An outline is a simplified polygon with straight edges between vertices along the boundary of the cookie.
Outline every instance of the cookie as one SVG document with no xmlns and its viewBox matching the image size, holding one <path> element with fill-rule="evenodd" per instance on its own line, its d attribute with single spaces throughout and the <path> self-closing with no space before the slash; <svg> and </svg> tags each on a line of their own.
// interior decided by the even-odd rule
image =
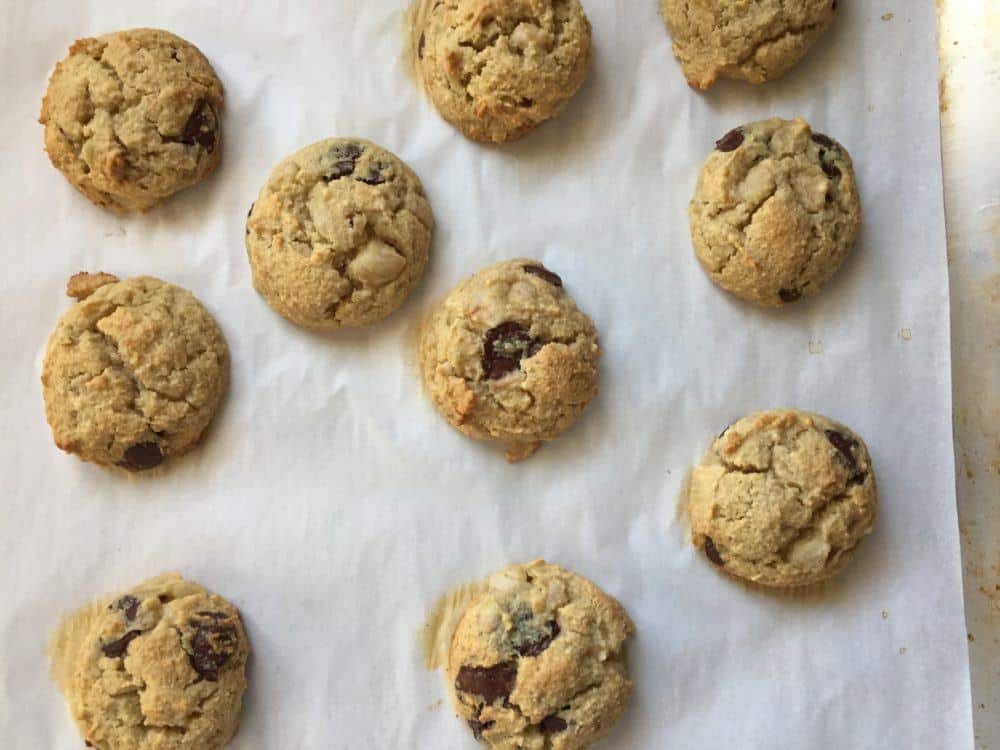
<svg viewBox="0 0 1000 750">
<path fill-rule="evenodd" d="M 705 163 L 689 208 L 690 228 L 695 252 L 703 268 L 717 285 L 741 298 L 765 306 L 781 306 L 817 292 L 835 273 L 853 248 L 860 226 L 861 208 L 852 162 L 845 148 L 826 135 L 814 132 L 802 118 L 789 121 L 773 118 L 734 129 L 721 138 Z"/>
<path fill-rule="evenodd" d="M 454 707 L 482 743 L 496 750 L 578 750 L 589 746 L 607 734 L 626 708 L 633 686 L 626 669 L 625 642 L 635 628 L 622 606 L 587 579 L 553 564 L 540 560 L 524 565 L 514 565 L 491 576 L 484 594 L 465 611 L 455 630 L 448 657 L 447 675 Z"/>
<path fill-rule="evenodd" d="M 785 588 L 817 583 L 837 574 L 848 563 L 861 539 L 871 532 L 876 518 L 877 490 L 871 459 L 862 439 L 846 427 L 823 416 L 792 410 L 774 410 L 751 415 L 737 421 L 716 438 L 691 478 L 688 501 L 693 541 L 715 565 L 731 575 L 767 586 Z"/>
<path fill-rule="evenodd" d="M 239 613 L 227 600 L 175 574 L 169 574 L 147 581 L 95 608 L 65 647 L 67 677 L 63 689 L 71 712 L 88 746 L 103 750 L 216 750 L 230 741 L 239 724 L 249 646 Z"/>
<path fill-rule="evenodd" d="M 246 245 L 255 287 L 273 309 L 293 323 L 316 331 L 367 325 L 379 321 L 397 309 L 422 276 L 428 257 L 434 223 L 431 209 L 418 176 L 396 156 L 372 142 L 355 138 L 330 138 L 304 148 L 277 164 L 249 213 L 246 230 Z"/>
<path fill-rule="evenodd" d="M 503 443 L 510 462 L 526 458 L 544 441 L 551 440 L 574 423 L 597 392 L 597 368 L 600 351 L 594 324 L 577 306 L 565 290 L 561 278 L 532 259 L 516 259 L 491 265 L 455 287 L 427 318 L 421 334 L 419 356 L 424 384 L 436 408 L 453 426 L 470 437 Z"/>
<path fill-rule="evenodd" d="M 48 341 L 43 367 L 42 381 L 46 415 L 57 446 L 87 461 L 135 472 L 150 469 L 193 448 L 211 420 L 229 383 L 229 357 L 226 343 L 214 319 L 190 292 L 149 276 L 120 281 L 111 275 L 81 273 L 71 278 L 66 292 L 79 300 L 60 320 Z"/>
<path fill-rule="evenodd" d="M 673 39 L 673 51 L 691 87 L 708 90 L 719 77 L 741 80 L 756 84 L 781 77 L 799 61 L 832 21 L 838 0 L 676 0 L 661 0 L 662 15 Z"/>
<path fill-rule="evenodd" d="M 471 140 L 501 143 L 519 138 L 561 112 L 585 79 L 591 60 L 591 27 L 579 0 L 433 0 L 423 0 L 422 12 L 418 12 L 417 69 L 428 94 L 443 117 Z"/>
<path fill-rule="evenodd" d="M 119 212 L 145 211 L 177 192 L 198 183 L 217 167 L 221 154 L 222 86 L 209 62 L 194 45 L 164 30 L 139 28 L 76 41 L 70 48 L 68 56 L 56 65 L 43 100 L 40 121 L 45 127 L 45 147 L 53 165 L 82 193 L 96 205 Z"/>
</svg>

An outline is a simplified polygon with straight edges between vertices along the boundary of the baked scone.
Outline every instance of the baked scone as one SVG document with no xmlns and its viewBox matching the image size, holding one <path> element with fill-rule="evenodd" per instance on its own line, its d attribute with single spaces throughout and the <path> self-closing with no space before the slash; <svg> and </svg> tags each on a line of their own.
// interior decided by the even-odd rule
<svg viewBox="0 0 1000 750">
<path fill-rule="evenodd" d="M 591 60 L 591 27 L 579 0 L 423 0 L 417 19 L 416 66 L 428 94 L 443 117 L 470 139 L 498 143 L 517 139 L 560 112 L 585 79 Z"/>
<path fill-rule="evenodd" d="M 227 600 L 175 574 L 168 574 L 147 581 L 82 615 L 59 656 L 66 664 L 55 665 L 53 672 L 62 675 L 62 687 L 71 713 L 88 746 L 102 750 L 218 750 L 230 740 L 238 727 L 246 684 L 245 667 L 250 649 L 239 613 Z"/>
<path fill-rule="evenodd" d="M 766 586 L 785 588 L 821 582 L 841 571 L 851 558 L 859 541 L 873 530 L 877 507 L 877 490 L 871 459 L 862 439 L 846 427 L 820 415 L 786 409 L 761 412 L 738 420 L 715 439 L 691 478 L 688 502 L 694 544 L 715 564 L 729 574 Z"/>
<path fill-rule="evenodd" d="M 586 579 L 561 567 L 540 560 L 524 565 L 514 565 L 491 576 L 485 592 L 466 610 L 455 629 L 448 658 L 447 676 L 455 709 L 482 743 L 495 750 L 581 750 L 603 737 L 614 725 L 626 707 L 633 688 L 626 666 L 625 641 L 634 631 L 633 623 L 621 605 Z"/>
<path fill-rule="evenodd" d="M 551 440 L 574 423 L 597 392 L 597 369 L 600 352 L 594 325 L 565 291 L 561 278 L 538 262 L 521 258 L 493 264 L 455 287 L 426 319 L 420 339 L 419 358 L 424 384 L 435 406 L 452 425 L 470 437 L 503 443 L 509 461 L 527 458 L 544 441 Z"/>
<path fill-rule="evenodd" d="M 68 56 L 56 65 L 43 100 L 40 121 L 45 127 L 45 148 L 54 166 L 64 174 L 68 181 L 96 205 L 119 212 L 147 210 L 173 194 L 204 179 L 219 163 L 221 152 L 222 85 L 209 62 L 195 46 L 167 31 L 141 28 L 78 40 L 70 47 Z"/>
<path fill-rule="evenodd" d="M 305 147 L 277 164 L 248 215 L 245 240 L 255 288 L 275 311 L 295 324 L 314 330 L 331 330 L 348 326 L 364 326 L 383 319 L 399 307 L 422 276 L 427 262 L 434 224 L 432 212 L 418 176 L 394 154 L 368 141 L 356 138 L 330 138 Z"/>
<path fill-rule="evenodd" d="M 86 461 L 135 472 L 150 469 L 193 448 L 214 415 L 229 382 L 229 356 L 225 340 L 214 319 L 191 293 L 153 277 L 137 277 L 120 281 L 112 275 L 80 273 L 71 278 L 66 293 L 79 300 L 60 320 L 49 339 L 43 366 L 42 383 L 46 414 L 56 445 Z"/>
<path fill-rule="evenodd" d="M 781 77 L 799 61 L 832 21 L 838 0 L 661 0 L 662 13 L 673 40 L 673 51 L 690 85 L 695 88 L 708 89 L 721 77 L 746 81 L 756 84 Z"/>
<path fill-rule="evenodd" d="M 781 306 L 817 292 L 835 274 L 853 247 L 860 227 L 861 207 L 851 158 L 845 148 L 828 136 L 813 131 L 805 121 L 773 118 L 738 127 L 721 138 L 705 163 L 689 208 L 690 228 L 695 252 L 703 268 L 717 285 L 743 299 L 765 306 Z"/>
</svg>

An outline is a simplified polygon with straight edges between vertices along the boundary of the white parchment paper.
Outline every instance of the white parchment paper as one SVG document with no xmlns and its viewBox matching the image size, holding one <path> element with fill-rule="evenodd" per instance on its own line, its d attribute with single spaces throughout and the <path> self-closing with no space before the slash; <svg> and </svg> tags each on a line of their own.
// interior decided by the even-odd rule
<svg viewBox="0 0 1000 750">
<path fill-rule="evenodd" d="M 948 295 L 941 190 L 933 3 L 897 3 L 890 22 L 881 3 L 843 0 L 832 30 L 787 79 L 758 88 L 723 83 L 704 96 L 685 86 L 653 0 L 586 0 L 597 50 L 592 75 L 561 118 L 514 145 L 498 148 L 468 143 L 441 120 L 410 79 L 401 58 L 403 7 L 392 0 L 206 3 L 8 2 L 0 25 L 1 131 L 0 410 L 0 482 L 4 504 L 0 532 L 0 734 L 12 748 L 75 748 L 82 744 L 48 675 L 44 645 L 60 614 L 98 596 L 174 568 L 228 597 L 242 609 L 254 648 L 244 720 L 233 748 L 473 748 L 473 739 L 444 702 L 443 678 L 422 668 L 417 633 L 439 594 L 514 561 L 543 556 L 589 576 L 624 603 L 638 624 L 629 657 L 637 687 L 633 704 L 605 745 L 609 748 L 969 748 L 972 738 L 951 441 Z M 67 276 L 82 269 L 159 276 L 192 290 L 218 318 L 233 351 L 232 391 L 203 447 L 159 476 L 125 480 L 56 451 L 44 419 L 38 380 L 46 337 L 70 301 L 62 296 Z M 285 323 L 252 291 L 243 243 L 244 216 L 272 165 L 298 147 L 333 134 L 367 136 L 396 152 L 421 174 L 439 223 L 425 282 L 397 315 L 370 330 L 318 337 Z M 880 523 L 843 576 L 820 592 L 784 597 L 749 589 L 722 576 L 691 548 L 676 501 L 687 471 L 721 427 L 747 411 L 785 405 L 820 411 L 857 429 L 872 449 L 881 495 Z M 422 396 L 413 351 L 417 320 L 434 299 L 482 265 L 514 255 L 534 255 L 559 274 L 602 333 L 601 394 L 576 428 L 517 467 L 450 429 Z M 89 205 L 48 164 L 36 118 L 50 68 L 75 38 L 140 25 L 167 27 L 201 47 L 226 86 L 225 158 L 217 175 L 145 216 L 120 218 Z M 715 139 L 739 123 L 773 115 L 802 116 L 846 145 L 855 158 L 866 216 L 856 252 L 822 296 L 775 313 L 753 309 L 714 289 L 692 257 L 685 210 L 701 164 Z"/>
</svg>

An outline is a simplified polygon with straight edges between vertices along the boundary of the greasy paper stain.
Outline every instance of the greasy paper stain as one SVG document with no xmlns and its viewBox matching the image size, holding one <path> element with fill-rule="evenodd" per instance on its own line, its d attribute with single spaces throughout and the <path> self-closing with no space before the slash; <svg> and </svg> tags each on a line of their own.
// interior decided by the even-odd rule
<svg viewBox="0 0 1000 750">
<path fill-rule="evenodd" d="M 78 645 L 87 636 L 106 605 L 106 601 L 98 601 L 87 605 L 75 612 L 62 617 L 48 644 L 47 653 L 50 660 L 50 675 L 62 693 L 66 694 L 74 669 L 74 663 Z"/>
<path fill-rule="evenodd" d="M 425 667 L 430 670 L 446 668 L 452 635 L 458 623 L 468 607 L 486 591 L 488 586 L 485 580 L 462 585 L 450 591 L 439 598 L 420 631 L 420 645 Z"/>
</svg>

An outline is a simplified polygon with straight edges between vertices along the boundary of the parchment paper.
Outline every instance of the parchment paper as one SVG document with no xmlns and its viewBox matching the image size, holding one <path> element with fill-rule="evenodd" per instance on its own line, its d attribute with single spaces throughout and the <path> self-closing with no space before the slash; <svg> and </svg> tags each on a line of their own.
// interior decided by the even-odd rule
<svg viewBox="0 0 1000 750">
<path fill-rule="evenodd" d="M 626 605 L 638 627 L 629 657 L 637 688 L 633 704 L 605 748 L 968 748 L 972 739 L 951 439 L 948 294 L 941 192 L 933 3 L 898 3 L 891 23 L 879 19 L 888 8 L 865 0 L 841 2 L 836 23 L 803 64 L 782 81 L 759 88 L 724 83 L 705 96 L 687 89 L 652 0 L 587 0 L 597 50 L 592 75 L 560 119 L 502 149 L 470 144 L 442 121 L 411 80 L 401 59 L 403 6 L 390 0 L 265 3 L 3 2 L 0 37 L 4 106 L 0 108 L 2 388 L 0 574 L 0 735 L 14 748 L 76 748 L 81 742 L 47 673 L 44 645 L 60 614 L 100 595 L 174 569 L 229 597 L 244 613 L 254 651 L 243 724 L 233 748 L 473 748 L 473 739 L 445 702 L 442 676 L 422 667 L 418 631 L 439 594 L 512 562 L 543 556 L 589 576 Z M 46 337 L 70 301 L 61 296 L 67 276 L 82 269 L 159 276 L 193 290 L 219 319 L 233 352 L 232 391 L 203 447 L 159 476 L 125 479 L 57 452 L 44 419 L 38 379 Z M 298 147 L 333 134 L 366 136 L 394 150 L 422 175 L 439 223 L 425 282 L 397 315 L 369 330 L 319 337 L 285 323 L 252 291 L 243 243 L 244 215 L 273 164 Z M 782 597 L 745 587 L 722 576 L 692 549 L 677 500 L 686 473 L 721 427 L 746 412 L 784 404 L 820 411 L 855 428 L 872 447 L 881 495 L 880 523 L 843 576 L 820 591 Z M 450 429 L 422 395 L 414 361 L 416 323 L 433 299 L 485 264 L 514 255 L 534 255 L 559 274 L 602 333 L 601 394 L 576 428 L 517 467 Z M 140 25 L 167 27 L 200 46 L 226 86 L 225 161 L 215 177 L 144 216 L 120 218 L 87 204 L 46 161 L 37 116 L 48 73 L 75 38 Z M 866 217 L 856 252 L 822 296 L 778 312 L 756 311 L 713 288 L 692 257 L 685 211 L 701 164 L 715 139 L 739 123 L 773 115 L 802 116 L 849 147 L 857 166 Z"/>
</svg>

